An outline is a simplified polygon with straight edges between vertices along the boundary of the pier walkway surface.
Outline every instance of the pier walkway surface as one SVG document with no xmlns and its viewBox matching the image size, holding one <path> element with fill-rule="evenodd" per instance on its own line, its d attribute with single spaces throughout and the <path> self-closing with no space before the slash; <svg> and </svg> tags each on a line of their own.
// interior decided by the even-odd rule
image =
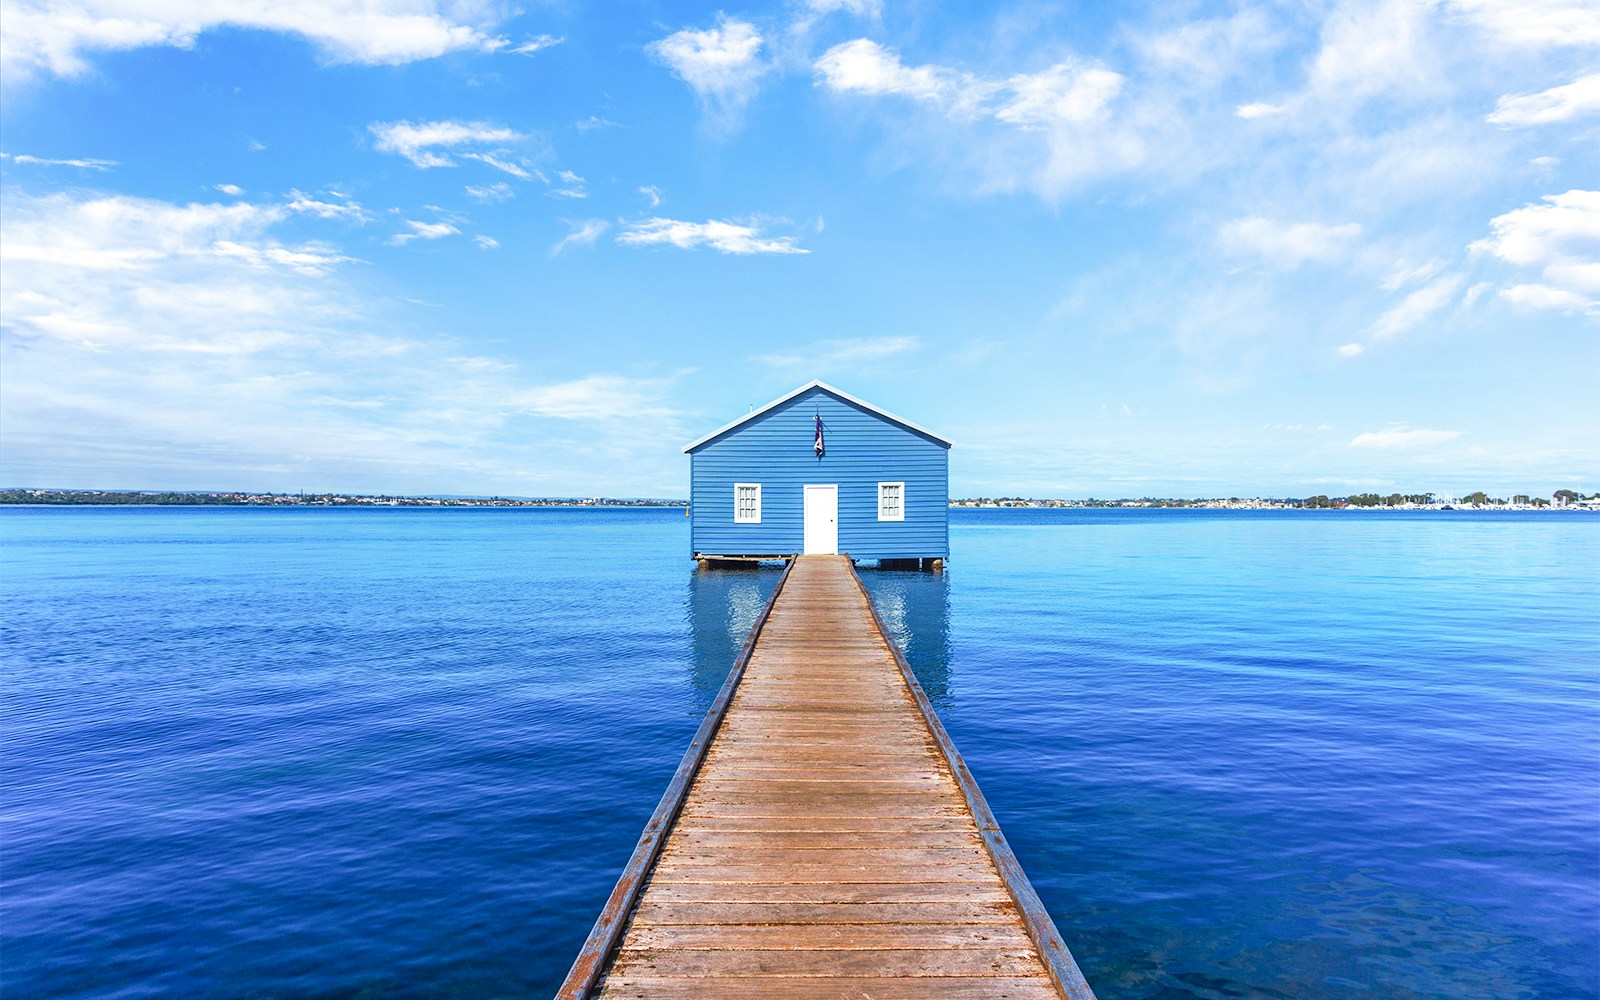
<svg viewBox="0 0 1600 1000">
<path fill-rule="evenodd" d="M 795 559 L 736 666 L 562 990 L 560 997 L 674 998 L 765 997 L 980 998 L 1093 997 L 908 668 L 886 639 L 847 556 L 800 556 Z"/>
</svg>

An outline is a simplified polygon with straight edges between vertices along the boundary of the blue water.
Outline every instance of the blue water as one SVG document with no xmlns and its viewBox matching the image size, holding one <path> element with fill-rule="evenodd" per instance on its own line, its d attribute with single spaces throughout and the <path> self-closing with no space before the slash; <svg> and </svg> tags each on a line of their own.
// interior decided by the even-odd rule
<svg viewBox="0 0 1600 1000">
<path fill-rule="evenodd" d="M 682 511 L 669 510 L 0 509 L 0 785 L 0 993 L 7 997 L 514 997 L 549 995 L 566 971 L 777 574 L 692 572 Z M 1600 996 L 1600 519 L 1589 515 L 1142 511 L 954 511 L 949 574 L 865 573 L 868 584 L 1088 977 L 1103 998 L 1592 998 Z"/>
</svg>

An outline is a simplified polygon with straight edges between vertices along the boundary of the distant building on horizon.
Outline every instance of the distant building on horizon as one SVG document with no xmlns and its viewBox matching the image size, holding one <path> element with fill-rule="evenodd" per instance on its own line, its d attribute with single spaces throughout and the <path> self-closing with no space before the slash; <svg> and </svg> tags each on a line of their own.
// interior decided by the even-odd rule
<svg viewBox="0 0 1600 1000">
<path fill-rule="evenodd" d="M 692 556 L 704 565 L 715 561 L 781 557 L 797 553 L 844 553 L 857 560 L 875 560 L 888 567 L 914 564 L 937 571 L 948 557 L 948 470 L 949 440 L 822 382 L 813 381 L 685 446 L 691 462 L 690 507 Z"/>
</svg>

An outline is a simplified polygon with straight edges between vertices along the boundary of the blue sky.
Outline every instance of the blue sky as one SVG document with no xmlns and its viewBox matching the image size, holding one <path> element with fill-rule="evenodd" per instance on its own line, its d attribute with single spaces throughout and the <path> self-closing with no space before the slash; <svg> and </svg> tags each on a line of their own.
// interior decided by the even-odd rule
<svg viewBox="0 0 1600 1000">
<path fill-rule="evenodd" d="M 554 495 L 685 496 L 688 441 L 816 377 L 951 437 L 955 495 L 1301 495 L 1365 490 L 1535 492 L 1600 486 L 1600 9 L 1588 0 L 1230 4 L 951 4 L 816 0 L 729 6 L 340 0 L 311 4 L 175 0 L 5 0 L 0 235 L 0 485 Z"/>
</svg>

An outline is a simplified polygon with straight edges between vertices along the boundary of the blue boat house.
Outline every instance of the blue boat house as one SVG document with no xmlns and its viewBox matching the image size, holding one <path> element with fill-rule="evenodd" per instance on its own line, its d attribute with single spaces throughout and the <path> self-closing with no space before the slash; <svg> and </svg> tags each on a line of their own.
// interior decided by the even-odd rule
<svg viewBox="0 0 1600 1000">
<path fill-rule="evenodd" d="M 813 381 L 687 445 L 691 464 L 690 509 L 692 554 L 702 567 L 719 563 L 779 558 L 799 553 L 845 553 L 855 560 L 877 561 L 881 567 L 941 570 L 948 557 L 948 458 L 951 441 L 820 381 Z"/>
</svg>

